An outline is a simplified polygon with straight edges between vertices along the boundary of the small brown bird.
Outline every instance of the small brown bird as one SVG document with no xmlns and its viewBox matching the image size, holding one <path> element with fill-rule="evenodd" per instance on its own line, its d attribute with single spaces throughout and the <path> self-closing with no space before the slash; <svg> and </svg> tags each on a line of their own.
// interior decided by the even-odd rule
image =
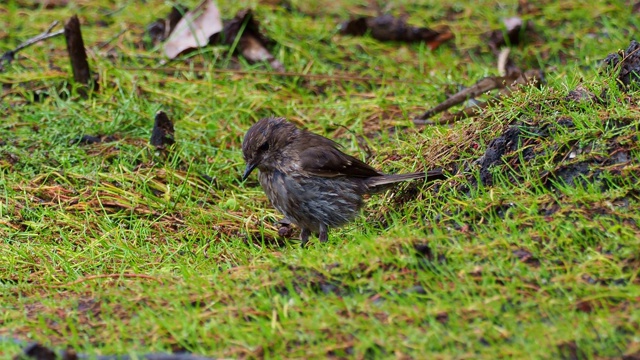
<svg viewBox="0 0 640 360">
<path fill-rule="evenodd" d="M 262 118 L 248 130 L 243 140 L 242 149 L 246 167 L 242 180 L 246 179 L 255 168 L 259 169 L 259 182 L 273 206 L 289 220 L 300 228 L 302 245 L 306 244 L 311 233 L 317 234 L 321 242 L 327 241 L 329 228 L 338 227 L 354 219 L 363 205 L 363 195 L 384 190 L 388 185 L 403 181 L 424 178 L 431 180 L 445 178 L 441 170 L 403 174 L 385 174 L 357 159 L 340 151 L 337 143 L 325 137 L 300 129 L 283 118 Z"/>
</svg>

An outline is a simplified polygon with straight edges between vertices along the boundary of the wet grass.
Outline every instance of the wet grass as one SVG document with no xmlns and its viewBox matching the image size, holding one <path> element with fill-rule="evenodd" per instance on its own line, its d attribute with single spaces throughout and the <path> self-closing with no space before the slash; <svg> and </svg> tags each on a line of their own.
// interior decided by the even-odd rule
<svg viewBox="0 0 640 360">
<path fill-rule="evenodd" d="M 639 127 L 638 93 L 618 91 L 614 77 L 596 72 L 599 59 L 628 45 L 639 24 L 628 3 L 596 4 L 587 8 L 572 0 L 542 4 L 523 18 L 533 20 L 539 39 L 513 49 L 512 58 L 522 68 L 544 68 L 547 82 L 541 89 L 527 88 L 477 117 L 448 126 L 414 127 L 410 119 L 445 99 L 447 91 L 497 73 L 494 56 L 487 50 L 480 34 L 500 27 L 500 19 L 516 14 L 517 3 L 387 5 L 392 14 L 408 13 L 411 24 L 448 25 L 457 37 L 433 52 L 419 44 L 406 45 L 337 35 L 337 24 L 351 14 L 375 14 L 366 2 L 342 1 L 339 5 L 291 2 L 294 12 L 270 3 L 241 2 L 220 5 L 225 19 L 251 5 L 267 34 L 278 43 L 273 53 L 294 76 L 267 75 L 268 65 L 231 60 L 223 47 L 208 48 L 192 56 L 191 63 L 205 71 L 153 72 L 161 52 L 142 50 L 140 44 L 146 24 L 168 13 L 169 4 L 161 1 L 79 1 L 66 8 L 27 8 L 27 1 L 10 1 L 0 12 L 0 51 L 4 52 L 44 30 L 51 21 L 79 13 L 92 68 L 100 77 L 100 90 L 86 100 L 64 86 L 71 79 L 62 37 L 25 49 L 0 76 L 3 87 L 0 132 L 0 355 L 16 355 L 20 346 L 3 339 L 15 338 L 93 354 L 132 354 L 183 350 L 216 357 L 283 358 L 616 358 L 639 353 L 640 290 Z M 277 237 L 279 214 L 270 207 L 255 178 L 240 183 L 243 166 L 239 143 L 251 123 L 266 115 L 283 116 L 311 130 L 334 138 L 353 154 L 388 172 L 406 172 L 439 166 L 458 171 L 450 180 L 429 186 L 411 183 L 370 199 L 361 219 L 331 233 L 329 242 L 301 249 L 297 240 Z M 164 109 L 175 122 L 177 143 L 166 156 L 147 146 L 155 112 Z M 477 161 L 513 126 L 520 130 L 513 147 L 497 164 L 484 170 Z M 596 96 L 608 89 L 601 101 L 574 102 L 565 97 L 579 84 Z M 100 144 L 76 143 L 84 135 L 108 137 Z M 340 75 L 354 79 L 308 78 L 303 74 Z M 481 182 L 485 170 L 491 183 Z"/>
</svg>

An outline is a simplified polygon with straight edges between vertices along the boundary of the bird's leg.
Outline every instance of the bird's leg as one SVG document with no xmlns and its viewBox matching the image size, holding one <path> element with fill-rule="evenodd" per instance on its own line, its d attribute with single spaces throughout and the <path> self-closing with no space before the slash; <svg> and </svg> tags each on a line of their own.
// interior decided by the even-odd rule
<svg viewBox="0 0 640 360">
<path fill-rule="evenodd" d="M 319 241 L 322 242 L 327 242 L 328 240 L 328 227 L 325 225 L 323 223 L 320 227 L 319 236 Z"/>
<path fill-rule="evenodd" d="M 305 246 L 309 239 L 311 232 L 310 230 L 306 228 L 302 228 L 301 231 L 300 237 L 301 241 L 301 246 Z"/>
</svg>

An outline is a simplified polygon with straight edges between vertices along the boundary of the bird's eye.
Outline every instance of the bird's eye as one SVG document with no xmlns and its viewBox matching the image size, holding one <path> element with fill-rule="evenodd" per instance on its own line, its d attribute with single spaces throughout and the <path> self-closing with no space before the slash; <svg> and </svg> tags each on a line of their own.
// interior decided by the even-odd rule
<svg viewBox="0 0 640 360">
<path fill-rule="evenodd" d="M 267 151 L 269 148 L 269 144 L 267 140 L 266 142 L 265 142 L 260 146 L 258 150 L 262 152 Z"/>
</svg>

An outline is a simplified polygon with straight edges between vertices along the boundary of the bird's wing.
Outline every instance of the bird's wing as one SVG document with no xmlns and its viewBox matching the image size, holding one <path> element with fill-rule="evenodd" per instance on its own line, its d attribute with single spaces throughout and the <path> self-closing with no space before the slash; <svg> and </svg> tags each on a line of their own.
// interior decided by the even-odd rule
<svg viewBox="0 0 640 360">
<path fill-rule="evenodd" d="M 309 139 L 305 149 L 300 154 L 301 169 L 315 176 L 325 177 L 329 178 L 343 176 L 363 177 L 379 176 L 383 174 L 365 163 L 349 155 L 345 154 L 338 149 L 338 144 L 326 138 L 316 135 Z"/>
</svg>

